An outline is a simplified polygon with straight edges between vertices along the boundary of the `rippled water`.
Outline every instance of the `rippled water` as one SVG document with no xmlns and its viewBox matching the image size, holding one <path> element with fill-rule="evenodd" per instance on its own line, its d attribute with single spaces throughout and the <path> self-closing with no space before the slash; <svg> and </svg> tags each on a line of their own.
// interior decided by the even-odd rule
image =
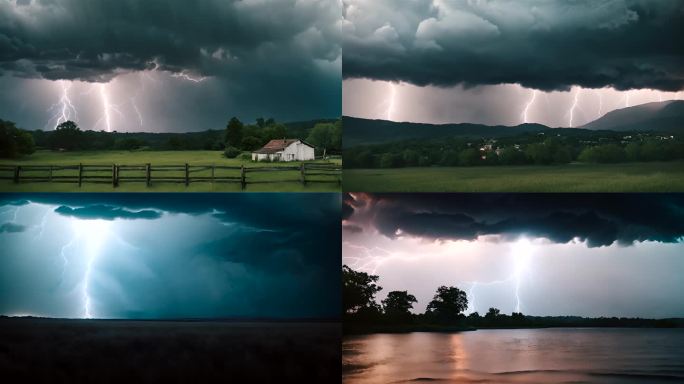
<svg viewBox="0 0 684 384">
<path fill-rule="evenodd" d="M 343 343 L 343 383 L 387 383 L 416 381 L 478 383 L 641 383 L 684 382 L 684 329 L 618 329 L 557 328 L 551 329 L 483 330 L 450 334 L 440 333 L 380 334 L 346 337 Z"/>
</svg>

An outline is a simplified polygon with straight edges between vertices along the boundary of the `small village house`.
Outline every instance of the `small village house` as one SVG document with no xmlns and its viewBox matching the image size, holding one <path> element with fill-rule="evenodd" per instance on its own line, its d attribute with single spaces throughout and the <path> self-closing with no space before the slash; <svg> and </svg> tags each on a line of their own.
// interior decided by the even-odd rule
<svg viewBox="0 0 684 384">
<path fill-rule="evenodd" d="M 266 145 L 252 153 L 252 161 L 301 161 L 314 160 L 315 156 L 313 146 L 299 139 L 278 139 L 269 141 Z"/>
</svg>

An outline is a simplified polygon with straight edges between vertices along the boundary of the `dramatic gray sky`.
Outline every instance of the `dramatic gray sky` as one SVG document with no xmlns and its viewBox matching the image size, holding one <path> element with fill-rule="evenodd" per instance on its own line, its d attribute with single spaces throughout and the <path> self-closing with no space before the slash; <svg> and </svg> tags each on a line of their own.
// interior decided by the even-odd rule
<svg viewBox="0 0 684 384">
<path fill-rule="evenodd" d="M 208 317 L 338 317 L 340 308 L 340 194 L 263 194 L 35 194 L 3 195 L 0 200 L 0 314 L 63 317 L 129 318 Z"/>
<path fill-rule="evenodd" d="M 684 317 L 684 301 L 681 296 L 684 286 L 684 199 L 679 195 L 622 194 L 615 195 L 551 194 L 399 194 L 377 195 L 354 194 L 345 196 L 343 210 L 343 262 L 354 269 L 378 274 L 383 291 L 377 296 L 380 301 L 391 290 L 407 290 L 419 299 L 414 309 L 422 313 L 439 285 L 457 286 L 469 293 L 470 311 L 486 312 L 489 307 L 496 307 L 507 313 L 518 310 L 530 315 L 568 315 L 599 316 Z"/>
<path fill-rule="evenodd" d="M 614 109 L 651 101 L 681 99 L 684 85 L 684 49 L 678 41 L 684 24 L 684 5 L 681 1 L 611 0 L 560 2 L 537 0 L 507 1 L 500 0 L 486 1 L 417 0 L 399 7 L 392 1 L 344 0 L 343 43 L 343 113 L 349 116 L 430 123 L 465 122 L 513 125 L 525 122 L 537 122 L 552 126 L 580 126 Z"/>
<path fill-rule="evenodd" d="M 286 0 L 275 2 L 256 0 L 229 1 L 223 0 L 203 0 L 191 2 L 179 0 L 114 1 L 102 0 L 0 0 L 0 118 L 17 122 L 19 126 L 29 129 L 53 129 L 57 122 L 66 118 L 75 120 L 85 129 L 108 129 L 122 131 L 191 131 L 222 128 L 232 115 L 251 122 L 259 115 L 289 121 L 339 116 L 341 112 L 341 5 L 338 1 L 318 0 Z"/>
</svg>

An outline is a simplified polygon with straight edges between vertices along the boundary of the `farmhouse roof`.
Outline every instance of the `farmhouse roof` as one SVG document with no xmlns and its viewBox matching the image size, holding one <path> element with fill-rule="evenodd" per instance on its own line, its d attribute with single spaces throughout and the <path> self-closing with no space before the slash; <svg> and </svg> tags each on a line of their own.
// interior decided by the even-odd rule
<svg viewBox="0 0 684 384">
<path fill-rule="evenodd" d="M 299 141 L 311 147 L 311 145 L 301 140 L 297 139 L 275 139 L 271 140 L 264 146 L 260 149 L 253 152 L 255 153 L 262 154 L 267 154 L 276 153 L 282 151 L 290 145 L 295 142 Z"/>
</svg>

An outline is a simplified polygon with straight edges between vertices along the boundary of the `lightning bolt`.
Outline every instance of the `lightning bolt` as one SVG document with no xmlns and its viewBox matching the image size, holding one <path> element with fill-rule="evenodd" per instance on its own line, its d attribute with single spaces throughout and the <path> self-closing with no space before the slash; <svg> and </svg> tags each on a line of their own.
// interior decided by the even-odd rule
<svg viewBox="0 0 684 384">
<path fill-rule="evenodd" d="M 577 88 L 574 95 L 573 103 L 571 106 L 569 113 L 569 127 L 574 127 L 574 118 L 575 110 L 577 109 L 579 100 L 579 93 L 581 89 Z"/>
<path fill-rule="evenodd" d="M 603 97 L 600 91 L 597 90 L 596 93 L 599 99 L 598 108 L 598 113 L 597 117 L 599 117 L 603 116 Z"/>
<path fill-rule="evenodd" d="M 378 269 L 382 263 L 390 258 L 394 257 L 394 253 L 379 247 L 374 247 L 370 248 L 363 246 L 353 244 L 349 242 L 343 242 L 343 245 L 363 252 L 365 256 L 361 257 L 355 256 L 346 256 L 345 259 L 350 262 L 347 263 L 352 269 L 366 272 L 372 274 L 376 274 Z"/>
<path fill-rule="evenodd" d="M 112 132 L 112 116 L 114 112 L 123 118 L 123 114 L 119 109 L 118 105 L 111 103 L 109 97 L 107 84 L 102 83 L 98 85 L 99 94 L 102 102 L 103 116 L 96 122 L 95 126 L 97 126 L 101 123 L 104 123 L 106 132 Z"/>
<path fill-rule="evenodd" d="M 529 123 L 528 114 L 530 108 L 533 104 L 534 103 L 537 96 L 537 91 L 536 89 L 532 91 L 532 92 L 530 100 L 527 102 L 521 115 L 522 117 L 522 122 L 525 123 Z"/>
<path fill-rule="evenodd" d="M 176 73 L 172 73 L 171 76 L 175 78 L 179 78 L 187 80 L 192 82 L 199 83 L 205 80 L 206 80 L 207 77 L 203 76 L 197 77 L 193 77 L 190 73 L 186 71 L 181 71 L 183 72 Z"/>
<path fill-rule="evenodd" d="M 52 105 L 47 111 L 54 111 L 54 115 L 49 119 L 45 126 L 46 130 L 51 126 L 55 128 L 62 123 L 71 120 L 78 120 L 77 111 L 70 98 L 69 91 L 73 84 L 69 81 L 61 80 L 57 82 L 61 88 L 61 95 L 57 102 Z"/>
<path fill-rule="evenodd" d="M 626 91 L 628 92 L 625 92 L 625 107 L 629 107 L 630 105 L 630 91 Z"/>
</svg>

